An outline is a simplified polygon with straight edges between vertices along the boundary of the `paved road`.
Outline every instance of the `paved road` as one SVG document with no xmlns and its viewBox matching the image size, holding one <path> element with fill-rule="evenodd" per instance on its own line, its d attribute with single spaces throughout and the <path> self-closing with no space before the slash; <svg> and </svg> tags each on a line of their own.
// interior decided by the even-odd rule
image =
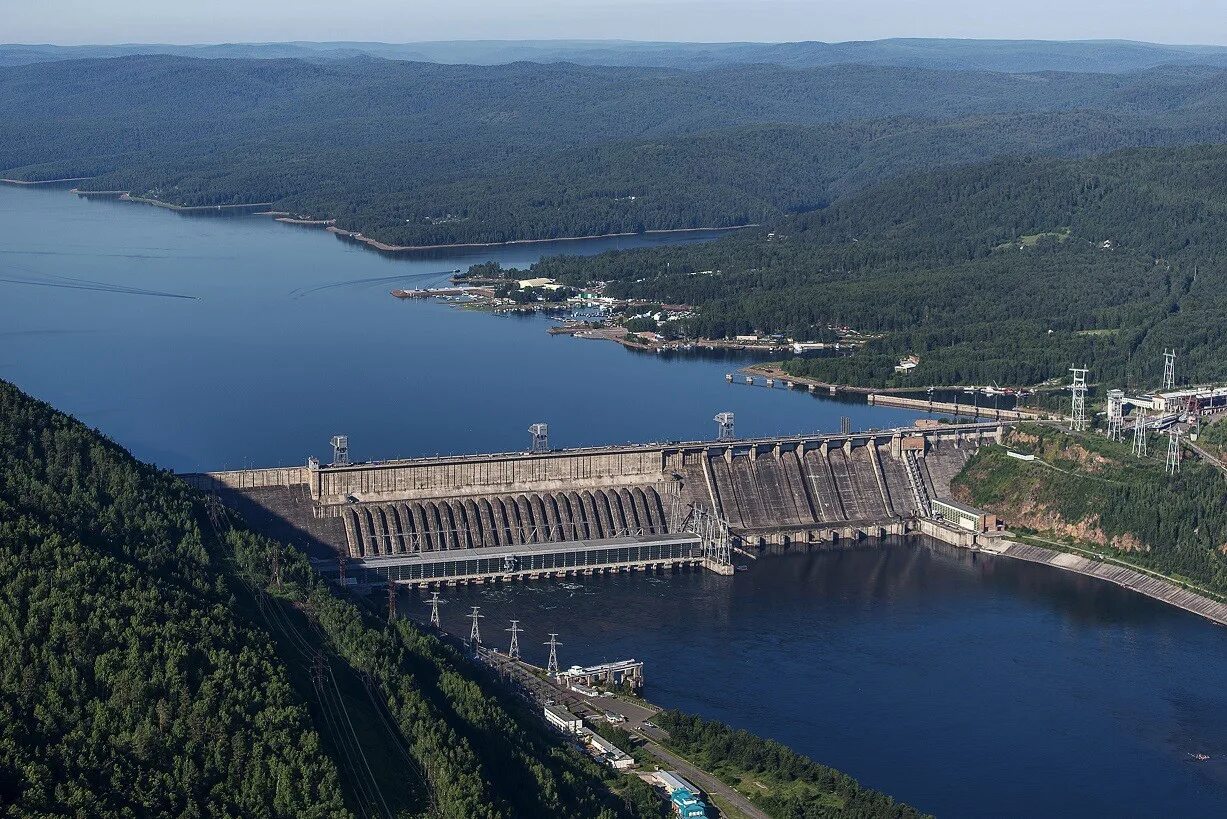
<svg viewBox="0 0 1227 819">
<path fill-rule="evenodd" d="M 771 819 L 768 815 L 751 803 L 744 795 L 660 745 L 660 741 L 667 737 L 667 732 L 649 723 L 661 709 L 646 703 L 642 704 L 618 697 L 588 698 L 558 687 L 532 673 L 522 664 L 510 661 L 504 655 L 492 654 L 488 658 L 492 665 L 515 677 L 540 702 L 551 700 L 565 705 L 578 716 L 593 715 L 600 717 L 607 711 L 623 715 L 627 720 L 621 727 L 640 740 L 649 751 L 709 795 L 719 796 L 749 819 Z"/>
<path fill-rule="evenodd" d="M 686 761 L 640 733 L 647 749 L 670 766 L 688 780 L 710 795 L 720 796 L 749 819 L 772 819 L 764 812 L 755 806 L 744 795 Z"/>
<path fill-rule="evenodd" d="M 1227 474 L 1227 465 L 1212 453 L 1207 451 L 1196 443 L 1185 439 L 1182 443 L 1190 448 L 1200 456 L 1208 464 L 1217 468 Z"/>
</svg>

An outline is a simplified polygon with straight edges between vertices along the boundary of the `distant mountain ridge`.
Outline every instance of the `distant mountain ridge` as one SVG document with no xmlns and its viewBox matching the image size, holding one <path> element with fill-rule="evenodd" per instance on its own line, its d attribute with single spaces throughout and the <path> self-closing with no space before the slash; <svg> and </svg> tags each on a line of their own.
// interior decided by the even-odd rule
<svg viewBox="0 0 1227 819">
<path fill-rule="evenodd" d="M 471 40 L 392 43 L 345 41 L 179 45 L 172 44 L 58 45 L 0 44 L 0 66 L 85 58 L 159 54 L 207 58 L 273 59 L 291 57 L 315 60 L 333 60 L 358 56 L 451 64 L 494 65 L 521 61 L 545 63 L 699 69 L 742 64 L 770 64 L 800 67 L 851 64 L 920 68 L 1014 72 L 1056 71 L 1122 73 L 1171 64 L 1227 66 L 1227 46 L 1162 44 L 1113 40 L 1069 41 L 899 38 L 831 43 L 813 41 L 778 43 L 692 43 L 607 40 Z"/>
</svg>

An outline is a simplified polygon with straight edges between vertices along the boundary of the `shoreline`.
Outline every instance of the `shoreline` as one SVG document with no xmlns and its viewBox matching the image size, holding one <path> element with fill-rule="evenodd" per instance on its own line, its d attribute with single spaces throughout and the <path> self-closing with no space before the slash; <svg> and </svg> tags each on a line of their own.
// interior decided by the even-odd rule
<svg viewBox="0 0 1227 819">
<path fill-rule="evenodd" d="M 363 235 L 357 231 L 348 231 L 333 224 L 325 229 L 338 236 L 364 244 L 382 252 L 391 253 L 472 248 L 496 248 L 558 242 L 572 242 L 651 235 L 725 231 L 733 231 L 751 227 L 758 227 L 758 222 L 743 225 L 722 227 L 710 227 L 667 229 L 651 229 L 640 232 L 625 232 L 548 238 L 512 240 L 504 242 L 477 242 L 425 245 L 391 245 Z M 336 220 L 324 220 L 320 221 L 299 221 L 295 224 L 325 224 Z"/>
<path fill-rule="evenodd" d="M 986 537 L 968 530 L 955 530 L 927 519 L 917 531 L 946 544 L 971 551 L 1039 564 L 1105 581 L 1173 607 L 1201 617 L 1219 626 L 1227 626 L 1227 604 L 1197 592 L 1161 575 L 1144 569 L 1084 556 L 1071 551 L 1060 551 L 1005 537 Z"/>
<path fill-rule="evenodd" d="M 75 177 L 73 178 L 68 178 L 48 180 L 23 180 L 8 178 L 0 178 L 0 183 L 17 186 L 33 186 L 60 184 L 72 182 L 84 181 L 92 177 Z"/>
<path fill-rule="evenodd" d="M 425 245 L 393 245 L 365 236 L 359 231 L 350 231 L 336 226 L 336 219 L 293 218 L 289 212 L 272 210 L 250 214 L 271 217 L 274 221 L 298 226 L 321 227 L 339 237 L 356 241 L 381 252 L 393 253 L 475 248 L 497 248 L 558 242 L 572 242 L 640 236 L 732 231 L 761 226 L 760 223 L 748 223 L 743 225 L 664 229 L 648 229 L 640 232 L 628 231 L 615 233 L 514 240 L 502 242 L 466 242 Z M 202 212 L 251 208 L 271 208 L 275 203 L 266 202 L 219 205 L 180 206 L 150 197 L 135 196 L 129 191 L 92 191 L 73 188 L 69 192 L 85 198 L 96 196 L 114 197 L 119 200 L 155 206 L 178 212 Z M 92 177 L 81 177 L 55 180 L 28 181 L 7 179 L 0 179 L 0 183 L 28 186 L 84 181 Z"/>
</svg>

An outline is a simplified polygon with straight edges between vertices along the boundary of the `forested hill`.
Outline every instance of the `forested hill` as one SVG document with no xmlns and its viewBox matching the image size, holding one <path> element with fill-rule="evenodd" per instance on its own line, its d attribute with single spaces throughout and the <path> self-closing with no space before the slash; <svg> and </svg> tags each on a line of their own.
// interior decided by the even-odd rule
<svg viewBox="0 0 1227 819">
<path fill-rule="evenodd" d="M 800 67 L 847 64 L 1013 72 L 1060 71 L 1128 72 L 1169 64 L 1208 64 L 1227 66 L 1227 48 L 1124 41 L 1060 41 L 927 39 L 900 38 L 855 42 L 722 43 L 641 42 L 610 40 L 443 41 L 402 43 L 344 42 L 303 42 L 196 45 L 145 44 L 64 46 L 0 44 L 0 65 L 18 65 L 45 61 L 155 54 L 210 58 L 298 58 L 328 61 L 361 55 L 393 59 L 458 64 L 498 64 L 522 61 L 545 63 L 566 62 L 588 65 L 622 65 L 701 69 L 738 64 L 767 63 Z"/>
<path fill-rule="evenodd" d="M 0 657 L 0 812 L 7 816 L 62 815 L 95 816 L 144 815 L 347 816 L 335 763 L 323 750 L 309 713 L 294 691 L 268 637 L 231 610 L 232 594 L 218 564 L 223 558 L 204 531 L 186 487 L 166 475 L 135 463 L 126 453 L 80 425 L 0 381 Z"/>
<path fill-rule="evenodd" d="M 1033 383 L 1064 375 L 1071 362 L 1090 366 L 1093 380 L 1147 384 L 1157 379 L 1163 345 L 1181 350 L 1183 379 L 1227 378 L 1227 145 L 1177 149 L 1141 149 L 1081 160 L 1004 160 L 985 165 L 936 171 L 889 182 L 826 208 L 708 244 L 608 254 L 587 259 L 551 258 L 536 264 L 533 272 L 574 282 L 609 281 L 609 293 L 700 306 L 699 317 L 683 329 L 695 335 L 722 337 L 755 332 L 781 332 L 797 338 L 834 338 L 833 325 L 848 325 L 879 337 L 851 358 L 791 360 L 788 370 L 845 383 Z M 920 355 L 923 363 L 909 376 L 894 375 L 893 365 L 908 352 Z"/>
<path fill-rule="evenodd" d="M 645 784 L 615 779 L 547 733 L 540 719 L 494 687 L 455 651 L 401 619 L 391 628 L 327 590 L 301 555 L 280 546 L 280 583 L 271 576 L 275 546 L 174 477 L 141 463 L 96 433 L 0 380 L 0 657 L 0 817 L 34 816 L 451 817 L 660 817 L 661 810 Z"/>
<path fill-rule="evenodd" d="M 27 179 L 90 177 L 80 187 L 96 190 L 127 190 L 184 206 L 265 202 L 298 215 L 337 219 L 340 226 L 396 245 L 438 244 L 745 224 L 823 205 L 837 197 L 905 171 L 1025 154 L 1081 155 L 1132 146 L 1227 141 L 1227 73 L 1204 67 L 1160 68 L 1133 74 L 1035 73 L 1027 75 L 866 66 L 787 67 L 762 65 L 693 70 L 532 64 L 453 66 L 363 58 L 333 61 L 197 59 L 169 56 L 138 56 L 115 59 L 57 62 L 0 69 L 0 176 Z"/>
<path fill-rule="evenodd" d="M 0 380 L 0 657 L 0 816 L 313 818 L 362 816 L 404 819 L 665 819 L 670 806 L 640 779 L 597 764 L 548 729 L 540 715 L 449 644 L 401 617 L 392 621 L 333 592 L 297 551 L 250 532 L 239 517 L 171 475 L 139 462 L 99 434 Z M 900 817 L 918 813 L 843 775 L 758 739 L 758 760 L 787 756 L 790 769 L 771 773 L 789 788 L 770 802 L 772 816 Z"/>
</svg>

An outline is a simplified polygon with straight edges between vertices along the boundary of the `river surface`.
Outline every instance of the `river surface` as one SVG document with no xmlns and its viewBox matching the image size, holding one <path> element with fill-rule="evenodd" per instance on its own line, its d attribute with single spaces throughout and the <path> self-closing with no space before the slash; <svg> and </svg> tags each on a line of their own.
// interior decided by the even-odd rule
<svg viewBox="0 0 1227 819">
<path fill-rule="evenodd" d="M 730 579 L 703 572 L 664 576 L 624 575 L 443 591 L 442 625 L 467 638 L 470 606 L 481 606 L 485 644 L 506 648 L 509 618 L 520 619 L 522 655 L 544 667 L 548 632 L 559 632 L 561 667 L 634 657 L 645 662 L 646 697 L 657 704 L 707 716 L 776 740 L 941 817 L 1227 817 L 1227 645 L 1223 630 L 1203 619 L 1101 581 L 1042 566 L 917 541 L 844 551 L 768 555 Z M 399 609 L 425 620 L 430 608 L 419 593 L 403 592 Z M 1189 754 L 1208 753 L 1213 759 L 1198 763 Z"/>
<path fill-rule="evenodd" d="M 266 217 L 197 217 L 129 203 L 82 200 L 62 190 L 0 187 L 0 376 L 99 428 L 143 458 L 180 470 L 297 463 L 326 452 L 329 435 L 347 432 L 357 458 L 524 448 L 529 423 L 547 420 L 556 446 L 712 437 L 716 411 L 733 410 L 742 435 L 834 430 L 847 415 L 855 427 L 900 425 L 916 413 L 724 382 L 741 359 L 634 354 L 615 344 L 547 336 L 548 318 L 501 318 L 435 303 L 393 300 L 390 289 L 443 284 L 451 270 L 489 259 L 524 266 L 542 255 L 679 240 L 678 235 L 387 257 L 315 229 L 272 224 Z M 511 615 L 523 620 L 525 654 L 543 663 L 546 631 L 561 631 L 564 664 L 630 656 L 646 660 L 649 697 L 773 737 L 911 803 L 944 816 L 1227 816 L 1227 645 L 1221 628 L 1104 583 L 1022 563 L 908 545 L 854 551 L 766 557 L 730 579 L 704 574 L 597 578 L 571 588 L 549 583 L 449 592 L 444 621 L 464 633 L 467 606 L 483 605 L 491 643 Z M 403 608 L 425 616 L 425 607 L 407 594 Z"/>
<path fill-rule="evenodd" d="M 445 284 L 452 270 L 487 260 L 524 267 L 544 255 L 707 239 L 715 234 L 673 234 L 385 256 L 317 228 L 279 224 L 260 216 L 199 216 L 113 200 L 87 200 L 58 189 L 21 189 L 0 184 L 0 376 L 105 432 L 146 460 L 181 471 L 306 463 L 307 455 L 327 456 L 330 436 L 346 432 L 356 460 L 448 453 L 506 451 L 527 448 L 529 424 L 547 421 L 554 446 L 714 438 L 716 412 L 735 411 L 739 433 L 747 435 L 839 430 L 841 416 L 852 417 L 854 428 L 898 426 L 916 418 L 915 412 L 725 382 L 724 375 L 748 360 L 710 355 L 659 355 L 631 352 L 614 343 L 549 336 L 546 316 L 498 317 L 434 302 L 397 300 L 388 291 Z"/>
</svg>

